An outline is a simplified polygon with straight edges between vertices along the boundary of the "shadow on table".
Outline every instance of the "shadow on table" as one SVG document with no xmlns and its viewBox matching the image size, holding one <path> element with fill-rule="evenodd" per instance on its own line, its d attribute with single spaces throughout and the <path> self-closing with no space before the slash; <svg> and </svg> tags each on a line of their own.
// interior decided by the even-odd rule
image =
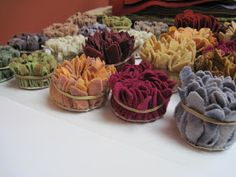
<svg viewBox="0 0 236 177">
<path fill-rule="evenodd" d="M 7 81 L 6 82 L 6 87 L 8 87 L 14 89 L 20 89 L 18 85 L 17 80 L 14 78 L 11 79 Z"/>
<path fill-rule="evenodd" d="M 120 119 L 113 113 L 112 108 L 110 103 L 110 99 L 108 99 L 105 105 L 103 106 L 105 107 L 100 108 L 101 115 L 103 120 L 108 123 L 113 124 L 128 125 L 129 125 L 129 123 Z"/>
</svg>

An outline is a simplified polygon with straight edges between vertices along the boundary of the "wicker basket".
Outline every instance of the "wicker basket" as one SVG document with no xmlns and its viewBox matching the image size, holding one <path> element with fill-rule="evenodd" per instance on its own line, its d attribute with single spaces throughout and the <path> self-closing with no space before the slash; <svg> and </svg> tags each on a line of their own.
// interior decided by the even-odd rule
<svg viewBox="0 0 236 177">
<path fill-rule="evenodd" d="M 4 82 L 14 77 L 14 73 L 10 70 L 9 66 L 4 67 L 0 68 L 0 83 Z"/>
<path fill-rule="evenodd" d="M 16 79 L 20 88 L 24 89 L 31 90 L 41 89 L 49 87 L 49 86 L 51 79 L 52 74 L 52 73 L 45 76 L 22 76 L 15 74 Z"/>
<path fill-rule="evenodd" d="M 130 107 L 127 106 L 122 103 L 112 95 L 111 100 L 111 104 L 113 112 L 117 117 L 123 120 L 134 123 L 146 123 L 155 121 L 161 118 L 162 116 L 163 115 L 156 116 L 146 119 L 145 120 L 145 115 L 148 114 L 152 114 L 160 109 L 164 109 L 166 106 L 166 104 L 164 103 L 156 107 L 150 109 L 144 110 L 140 110 Z M 117 107 L 120 110 L 127 111 L 125 112 L 137 114 L 142 114 L 143 119 L 136 119 L 136 118 L 134 115 L 132 118 L 128 118 L 122 115 L 116 111 Z M 116 109 L 114 108 L 115 106 L 116 108 Z"/>
<path fill-rule="evenodd" d="M 86 112 L 102 107 L 106 102 L 109 94 L 109 90 L 108 88 L 105 92 L 95 96 L 75 96 L 61 90 L 52 82 L 50 85 L 50 97 L 54 104 L 63 109 L 68 111 L 75 112 Z M 78 108 L 77 105 L 79 104 L 83 104 L 87 105 L 86 108 Z M 66 102 L 67 104 L 64 103 Z"/>
<path fill-rule="evenodd" d="M 212 151 L 220 151 L 228 149 L 234 143 L 236 139 L 236 135 L 234 135 L 236 132 L 236 122 L 227 122 L 214 119 L 206 116 L 189 107 L 181 101 L 177 106 L 178 111 L 182 109 L 182 112 L 176 113 L 175 118 L 176 116 L 177 126 L 178 128 L 182 137 L 186 142 L 188 144 L 195 148 L 203 150 Z M 211 128 L 215 128 L 219 134 L 219 136 L 212 138 L 209 144 L 207 142 L 207 145 L 202 145 L 199 141 L 195 141 L 193 138 L 191 139 L 190 137 L 194 137 L 186 133 L 185 130 L 187 125 L 186 122 L 188 122 L 188 126 L 191 127 L 195 127 L 197 126 L 195 122 L 191 120 L 193 119 L 199 122 L 202 127 L 207 126 L 209 125 Z M 183 115 L 183 117 L 180 121 L 180 117 L 178 117 L 178 113 L 179 114 Z M 203 131 L 205 132 L 200 136 L 207 136 L 207 132 Z M 197 130 L 197 128 L 190 133 L 194 134 Z"/>
</svg>

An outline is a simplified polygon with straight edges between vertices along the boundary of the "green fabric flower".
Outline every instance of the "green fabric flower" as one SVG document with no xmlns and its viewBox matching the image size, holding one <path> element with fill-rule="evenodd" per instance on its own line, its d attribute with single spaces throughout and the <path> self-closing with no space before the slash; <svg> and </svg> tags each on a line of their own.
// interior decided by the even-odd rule
<svg viewBox="0 0 236 177">
<path fill-rule="evenodd" d="M 19 57 L 20 55 L 19 51 L 16 50 L 10 46 L 6 46 L 8 45 L 4 46 L 0 46 L 0 82 L 2 82 L 12 77 L 13 75 L 13 73 L 8 67 L 9 64 L 12 59 L 12 58 Z"/>
<path fill-rule="evenodd" d="M 29 55 L 25 54 L 24 54 L 20 57 L 13 59 L 9 66 L 11 70 L 15 73 L 20 87 L 28 89 L 34 89 L 48 87 L 48 86 L 50 82 L 50 75 L 54 70 L 57 64 L 55 57 L 44 52 L 38 51 L 39 52 L 34 52 Z"/>
</svg>

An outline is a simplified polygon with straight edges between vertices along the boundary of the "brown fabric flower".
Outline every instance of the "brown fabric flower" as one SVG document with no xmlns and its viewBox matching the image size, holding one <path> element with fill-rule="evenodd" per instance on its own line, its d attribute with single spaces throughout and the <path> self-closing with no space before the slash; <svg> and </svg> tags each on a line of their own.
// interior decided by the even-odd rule
<svg viewBox="0 0 236 177">
<path fill-rule="evenodd" d="M 231 76 L 233 80 L 235 80 L 236 82 L 236 52 L 233 52 L 227 55 L 222 56 L 222 54 L 220 50 L 218 49 L 213 49 L 215 50 L 211 51 L 205 53 L 197 58 L 194 64 L 194 67 L 195 71 L 202 70 L 209 70 L 213 75 L 218 76 Z"/>
</svg>

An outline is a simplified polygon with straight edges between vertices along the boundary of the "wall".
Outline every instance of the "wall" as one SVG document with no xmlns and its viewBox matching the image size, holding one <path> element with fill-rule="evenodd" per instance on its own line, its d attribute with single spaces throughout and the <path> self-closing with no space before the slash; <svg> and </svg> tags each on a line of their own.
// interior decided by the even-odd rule
<svg viewBox="0 0 236 177">
<path fill-rule="evenodd" d="M 11 37 L 15 34 L 19 34 L 23 32 L 39 32 L 45 27 L 55 22 L 64 22 L 65 19 L 78 11 L 84 12 L 85 11 L 91 9 L 108 5 L 108 0 L 0 0 L 0 44 L 5 44 L 8 40 Z"/>
</svg>

